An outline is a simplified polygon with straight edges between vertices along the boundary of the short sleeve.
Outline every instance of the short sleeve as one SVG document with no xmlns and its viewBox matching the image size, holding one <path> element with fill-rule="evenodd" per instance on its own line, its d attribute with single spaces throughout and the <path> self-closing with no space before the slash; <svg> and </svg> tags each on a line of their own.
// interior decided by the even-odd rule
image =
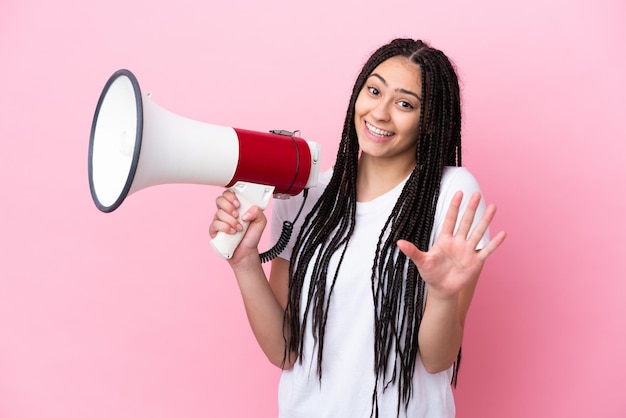
<svg viewBox="0 0 626 418">
<path fill-rule="evenodd" d="M 275 245 L 278 242 L 282 232 L 284 221 L 288 220 L 291 221 L 289 212 L 295 198 L 290 198 L 286 200 L 280 199 L 274 199 L 270 225 L 270 239 L 271 245 Z M 293 232 L 291 238 L 287 246 L 279 256 L 288 260 L 290 259 L 291 254 L 295 240 Z"/>
<path fill-rule="evenodd" d="M 288 244 L 279 257 L 289 260 L 291 256 L 294 245 L 299 234 L 304 220 L 322 194 L 332 175 L 332 169 L 319 173 L 318 186 L 308 189 L 308 196 L 302 208 L 304 196 L 302 192 L 296 196 L 291 197 L 287 199 L 274 199 L 270 225 L 270 235 L 271 245 L 275 245 L 280 238 L 284 221 L 294 222 L 296 216 L 302 207 L 301 213 L 297 220 L 294 224 L 292 234 Z"/>
<path fill-rule="evenodd" d="M 476 192 L 481 192 L 478 182 L 470 172 L 464 167 L 445 167 L 442 178 L 440 191 L 430 244 L 432 246 L 441 231 L 447 210 L 453 197 L 457 191 L 463 191 L 463 198 L 457 219 L 455 230 L 467 207 L 471 195 Z M 483 216 L 487 207 L 483 197 L 480 202 L 475 215 L 472 230 Z M 488 229 L 477 246 L 477 250 L 483 248 L 489 241 L 489 231 Z"/>
</svg>

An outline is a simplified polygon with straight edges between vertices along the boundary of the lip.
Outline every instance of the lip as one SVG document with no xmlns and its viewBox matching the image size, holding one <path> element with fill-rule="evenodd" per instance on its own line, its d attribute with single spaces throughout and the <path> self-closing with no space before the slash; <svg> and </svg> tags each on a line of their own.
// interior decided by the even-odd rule
<svg viewBox="0 0 626 418">
<path fill-rule="evenodd" d="M 395 137 L 395 134 L 388 136 L 381 137 L 381 136 L 374 135 L 369 129 L 365 120 L 364 119 L 362 125 L 365 136 L 369 139 L 375 142 L 380 143 L 384 143 L 388 142 Z M 375 125 L 371 124 L 373 125 L 371 126 L 377 126 Z"/>
</svg>

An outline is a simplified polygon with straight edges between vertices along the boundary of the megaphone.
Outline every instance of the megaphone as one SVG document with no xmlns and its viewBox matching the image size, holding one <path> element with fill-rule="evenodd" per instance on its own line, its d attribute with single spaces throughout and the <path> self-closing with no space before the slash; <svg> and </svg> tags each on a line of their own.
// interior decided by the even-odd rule
<svg viewBox="0 0 626 418">
<path fill-rule="evenodd" d="M 285 131 L 258 132 L 210 124 L 182 117 L 159 107 L 151 98 L 151 94 L 142 94 L 138 81 L 131 71 L 122 69 L 115 72 L 107 81 L 98 101 L 92 124 L 89 144 L 88 169 L 91 196 L 98 209 L 108 213 L 118 208 L 128 195 L 154 185 L 174 183 L 203 184 L 227 187 L 236 194 L 241 204 L 239 209 L 242 214 L 253 204 L 264 210 L 272 197 L 288 198 L 317 185 L 321 148 L 318 143 L 306 141 L 293 133 Z M 223 257 L 230 258 L 243 237 L 248 224 L 243 221 L 244 230 L 235 234 L 219 233 L 211 242 L 212 247 Z"/>
</svg>

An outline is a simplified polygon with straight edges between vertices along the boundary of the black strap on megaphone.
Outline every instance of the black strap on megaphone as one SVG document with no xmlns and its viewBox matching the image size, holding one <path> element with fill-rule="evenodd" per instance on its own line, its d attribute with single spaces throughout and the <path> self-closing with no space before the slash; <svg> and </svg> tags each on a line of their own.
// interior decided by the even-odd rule
<svg viewBox="0 0 626 418">
<path fill-rule="evenodd" d="M 283 226 L 280 237 L 277 242 L 273 247 L 266 251 L 260 254 L 261 263 L 265 263 L 272 260 L 278 256 L 286 247 L 291 237 L 293 231 L 293 227 L 295 223 L 300 215 L 302 211 L 308 195 L 308 189 L 303 189 L 303 200 L 300 208 L 293 221 L 284 221 Z"/>
</svg>

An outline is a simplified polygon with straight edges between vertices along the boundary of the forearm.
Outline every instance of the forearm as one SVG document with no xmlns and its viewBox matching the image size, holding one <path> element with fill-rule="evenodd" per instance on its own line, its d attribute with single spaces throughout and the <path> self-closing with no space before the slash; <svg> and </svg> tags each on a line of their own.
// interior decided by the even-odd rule
<svg viewBox="0 0 626 418">
<path fill-rule="evenodd" d="M 431 373 L 437 373 L 448 369 L 455 361 L 461 346 L 463 335 L 463 324 L 458 296 L 441 298 L 428 293 L 426 305 L 418 334 L 420 355 L 427 371 Z"/>
<path fill-rule="evenodd" d="M 284 310 L 278 301 L 270 286 L 260 261 L 256 262 L 242 263 L 232 267 L 238 282 L 249 323 L 257 341 L 263 351 L 272 364 L 285 369 L 291 368 L 292 364 L 289 357 L 285 358 Z"/>
</svg>

